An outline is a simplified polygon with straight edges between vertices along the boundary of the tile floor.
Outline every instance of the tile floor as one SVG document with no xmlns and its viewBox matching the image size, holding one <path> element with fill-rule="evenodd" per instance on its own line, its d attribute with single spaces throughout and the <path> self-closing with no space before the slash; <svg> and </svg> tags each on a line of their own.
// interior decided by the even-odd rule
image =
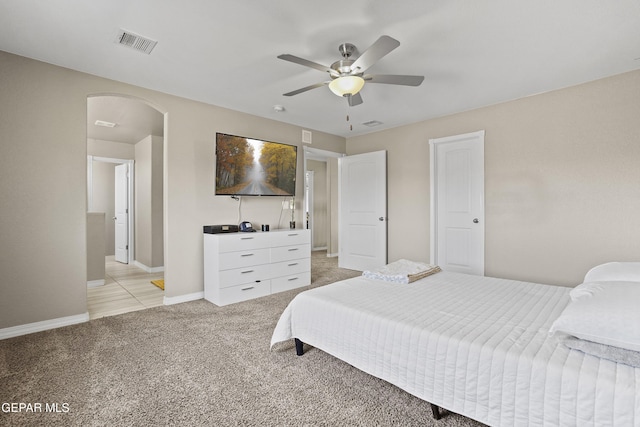
<svg viewBox="0 0 640 427">
<path fill-rule="evenodd" d="M 163 305 L 164 291 L 151 283 L 151 280 L 163 279 L 163 273 L 148 273 L 133 265 L 123 264 L 115 261 L 113 256 L 107 256 L 105 267 L 105 285 L 87 289 L 88 310 L 90 319 L 94 319 Z"/>
</svg>

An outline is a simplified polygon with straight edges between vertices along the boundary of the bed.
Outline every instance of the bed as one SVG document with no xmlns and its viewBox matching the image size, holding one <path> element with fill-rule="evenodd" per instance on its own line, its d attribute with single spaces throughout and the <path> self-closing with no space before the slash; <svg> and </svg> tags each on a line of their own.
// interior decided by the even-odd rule
<svg viewBox="0 0 640 427">
<path fill-rule="evenodd" d="M 437 419 L 439 406 L 492 426 L 640 426 L 640 368 L 634 364 L 570 348 L 564 340 L 571 338 L 584 342 L 579 333 L 572 334 L 571 326 L 579 328 L 590 321 L 567 311 L 580 302 L 594 303 L 599 297 L 598 290 L 555 286 L 453 273 L 442 271 L 408 284 L 393 283 L 361 276 L 303 292 L 293 299 L 282 314 L 273 333 L 271 345 L 295 338 L 298 355 L 303 353 L 302 343 L 322 350 L 369 374 L 384 380 L 430 403 Z M 633 345 L 637 344 L 634 333 L 640 334 L 640 319 L 633 317 L 640 306 L 640 277 L 635 282 L 621 276 L 619 265 L 607 274 L 588 274 L 585 283 L 590 286 L 594 281 L 607 292 L 609 283 L 626 283 L 628 288 L 618 289 L 633 309 L 620 317 L 617 308 L 610 323 L 608 313 L 595 311 L 602 325 L 613 323 L 617 333 L 620 323 L 633 337 L 623 336 Z M 633 263 L 633 279 L 640 268 L 640 263 Z M 626 349 L 632 356 L 640 354 L 633 349 Z M 605 350 L 612 343 L 603 343 Z"/>
</svg>

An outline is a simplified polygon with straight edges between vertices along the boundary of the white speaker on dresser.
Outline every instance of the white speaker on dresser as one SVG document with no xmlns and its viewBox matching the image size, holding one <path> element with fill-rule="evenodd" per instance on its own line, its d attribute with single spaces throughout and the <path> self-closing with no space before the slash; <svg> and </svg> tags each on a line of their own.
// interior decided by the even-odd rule
<svg viewBox="0 0 640 427">
<path fill-rule="evenodd" d="M 310 231 L 305 229 L 285 229 L 266 232 L 204 234 L 204 291 L 205 299 L 219 306 L 226 305 L 296 288 L 309 285 L 311 280 L 310 245 Z"/>
</svg>

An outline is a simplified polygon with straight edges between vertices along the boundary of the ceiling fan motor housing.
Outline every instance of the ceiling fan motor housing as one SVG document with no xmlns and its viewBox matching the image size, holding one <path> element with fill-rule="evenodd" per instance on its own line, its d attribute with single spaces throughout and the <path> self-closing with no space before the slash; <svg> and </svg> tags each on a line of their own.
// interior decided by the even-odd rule
<svg viewBox="0 0 640 427">
<path fill-rule="evenodd" d="M 346 59 L 352 56 L 357 50 L 357 49 L 354 44 L 348 43 L 344 43 L 340 45 L 339 44 L 338 49 L 342 56 Z"/>
<path fill-rule="evenodd" d="M 340 74 L 337 76 L 331 76 L 332 78 L 336 78 L 341 76 L 354 74 L 352 72 L 351 65 L 356 61 L 349 59 L 343 59 L 333 63 L 330 68 L 337 71 Z"/>
<path fill-rule="evenodd" d="M 356 46 L 350 43 L 343 43 L 338 46 L 338 49 L 343 58 L 342 60 L 337 61 L 332 64 L 330 68 L 337 71 L 339 74 L 338 76 L 330 75 L 334 79 L 342 76 L 351 75 L 359 75 L 353 72 L 351 66 L 355 61 L 355 59 L 351 59 L 351 56 L 355 54 L 357 50 Z"/>
</svg>

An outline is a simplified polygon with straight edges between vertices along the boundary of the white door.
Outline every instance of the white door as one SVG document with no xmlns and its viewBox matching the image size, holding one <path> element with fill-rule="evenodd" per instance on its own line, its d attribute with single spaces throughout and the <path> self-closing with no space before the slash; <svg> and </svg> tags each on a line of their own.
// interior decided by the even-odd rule
<svg viewBox="0 0 640 427">
<path fill-rule="evenodd" d="M 338 158 L 339 172 L 339 267 L 362 271 L 374 269 L 387 264 L 387 236 L 386 151 L 368 153 Z"/>
<path fill-rule="evenodd" d="M 115 215 L 114 219 L 115 223 L 115 260 L 122 263 L 128 263 L 128 239 L 129 233 L 128 226 L 129 222 L 128 195 L 128 164 L 120 164 L 115 167 Z"/>
<path fill-rule="evenodd" d="M 432 258 L 431 262 L 438 265 L 444 270 L 479 275 L 484 275 L 484 131 L 430 140 L 431 157 L 432 237 L 431 248 Z"/>
</svg>

